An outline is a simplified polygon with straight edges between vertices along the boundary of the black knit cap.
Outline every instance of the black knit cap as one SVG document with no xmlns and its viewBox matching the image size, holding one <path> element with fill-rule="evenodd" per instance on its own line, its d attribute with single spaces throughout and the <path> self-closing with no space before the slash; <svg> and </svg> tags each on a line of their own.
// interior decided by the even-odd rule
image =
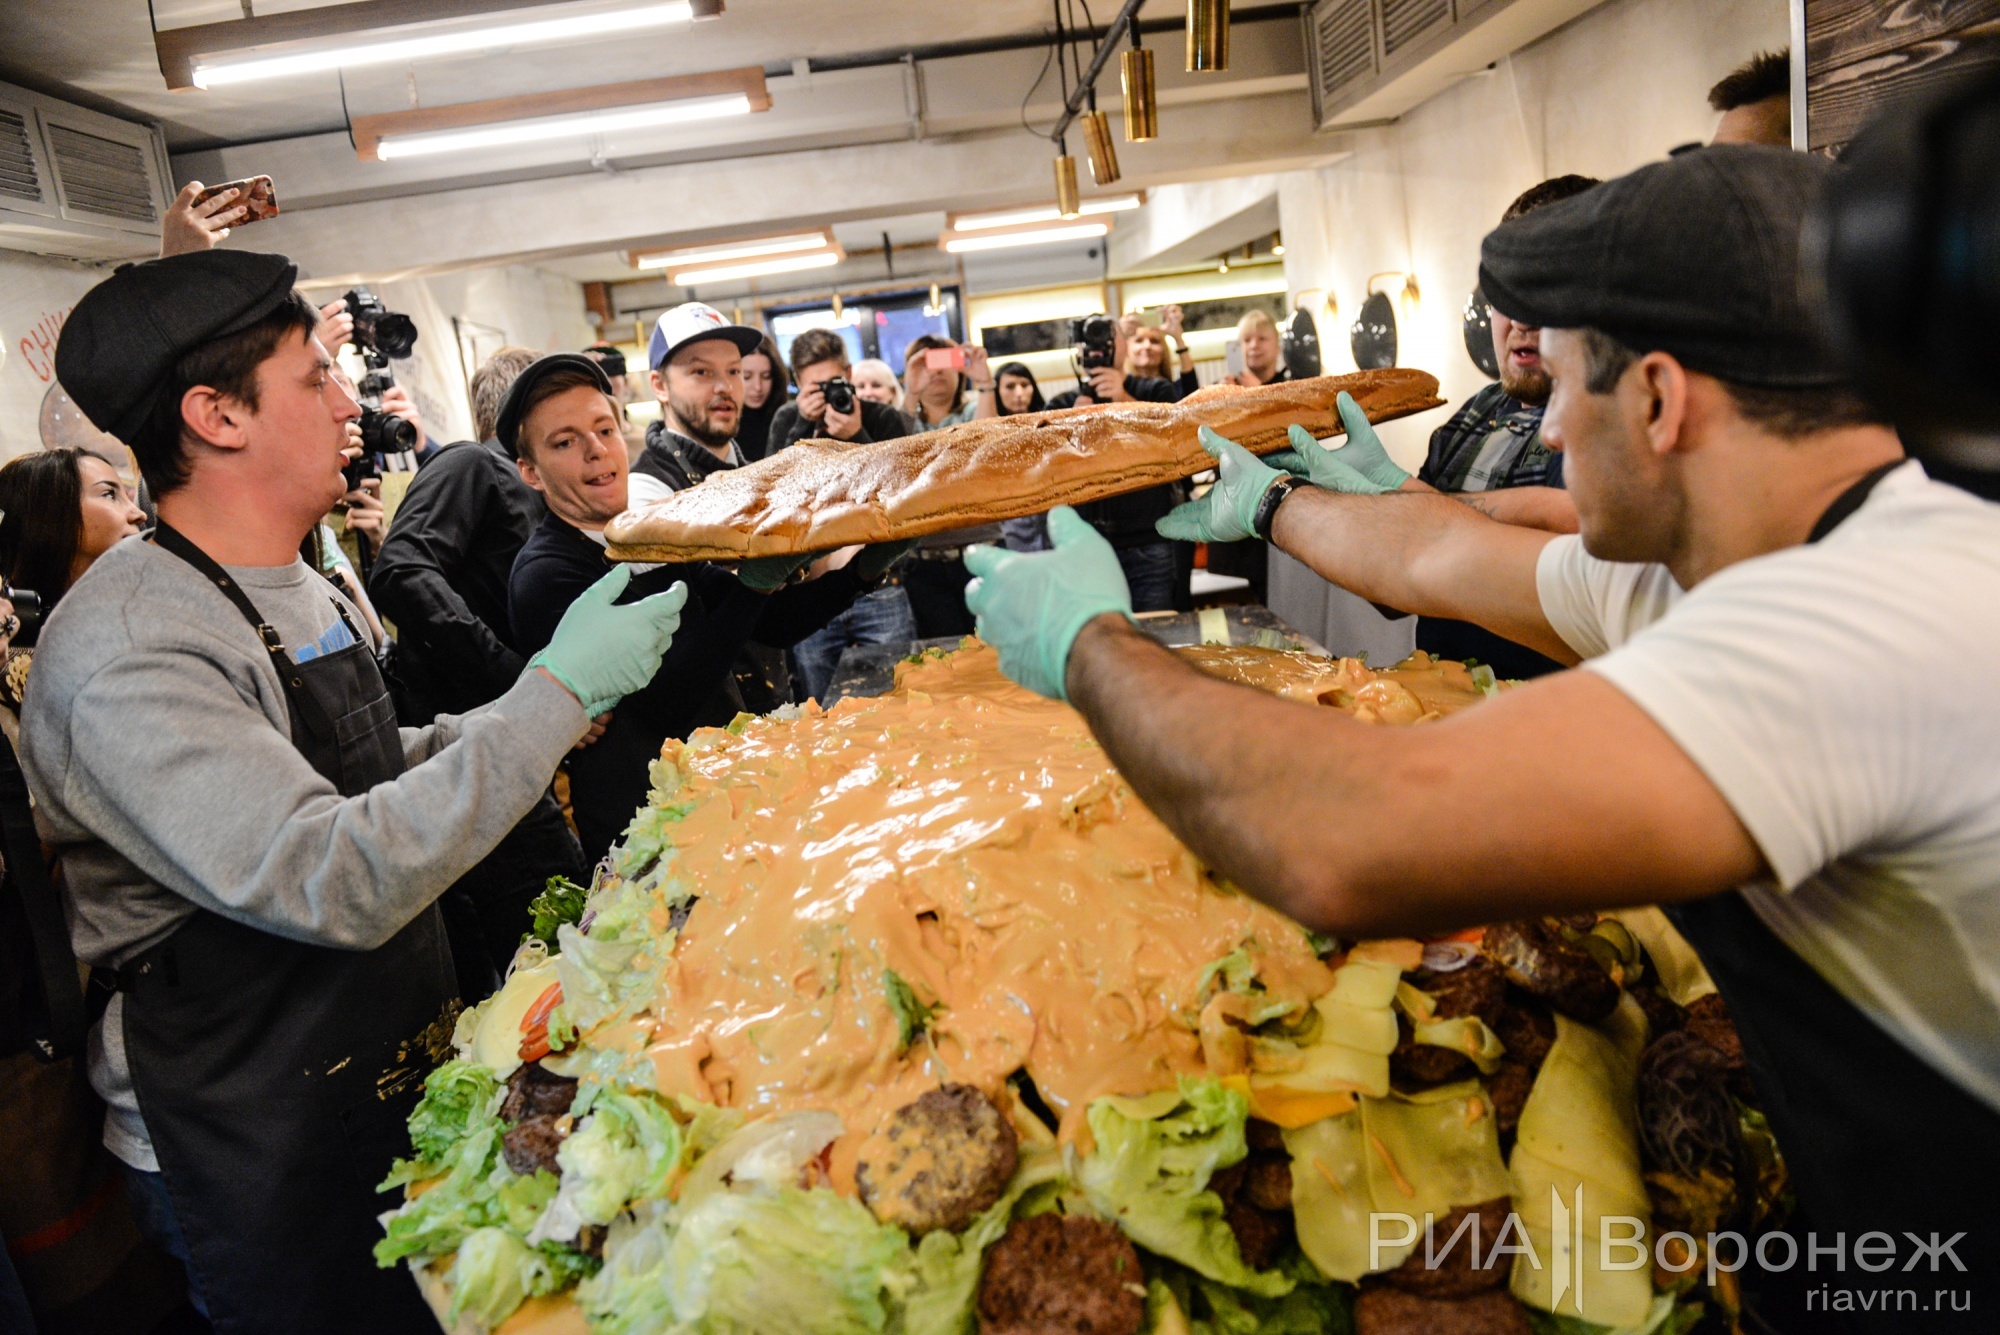
<svg viewBox="0 0 2000 1335">
<path fill-rule="evenodd" d="M 1483 242 L 1479 278 L 1492 307 L 1519 323 L 1554 328 L 1594 327 L 1640 352 L 1665 351 L 1691 370 L 1752 387 L 1803 388 L 1837 384 L 1847 378 L 1830 355 L 1802 293 L 1798 243 L 1807 212 L 1834 168 L 1818 157 L 1771 146 L 1731 145 L 1706 148 L 1653 164 L 1497 227 Z"/>
<path fill-rule="evenodd" d="M 125 265 L 82 297 L 63 325 L 55 357 L 56 378 L 92 424 L 130 445 L 144 424 L 181 358 L 203 345 L 247 328 L 287 301 L 296 281 L 297 267 L 283 255 L 215 249 Z"/>
<path fill-rule="evenodd" d="M 503 398 L 497 417 L 495 435 L 511 457 L 520 458 L 517 441 L 519 429 L 531 403 L 537 386 L 552 373 L 563 370 L 586 373 L 608 398 L 613 392 L 609 377 L 596 360 L 581 353 L 559 352 L 543 356 L 525 368 L 509 387 Z"/>
</svg>

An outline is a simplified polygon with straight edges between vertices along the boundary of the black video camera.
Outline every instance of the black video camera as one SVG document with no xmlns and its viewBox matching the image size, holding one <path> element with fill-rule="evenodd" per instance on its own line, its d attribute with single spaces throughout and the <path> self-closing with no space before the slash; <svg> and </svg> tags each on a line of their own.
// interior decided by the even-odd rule
<svg viewBox="0 0 2000 1335">
<path fill-rule="evenodd" d="M 854 413 L 857 401 L 857 392 L 854 383 L 842 377 L 832 377 L 820 383 L 820 390 L 828 408 L 845 415 Z"/>
<path fill-rule="evenodd" d="M 1843 153 L 1844 171 L 1832 180 L 1804 238 L 1808 283 L 1817 283 L 1833 340 L 1863 391 L 1892 418 L 1908 450 L 1937 475 L 1986 496 L 2000 494 L 2000 396 L 1992 369 L 2000 354 L 2000 198 L 1992 184 L 2000 175 L 2000 72 L 1987 71 L 1889 111 L 1868 124 Z"/>
<path fill-rule="evenodd" d="M 1073 323 L 1073 339 L 1079 380 L 1087 379 L 1091 370 L 1116 367 L 1117 324 L 1108 314 L 1095 314 L 1078 318 Z"/>
<path fill-rule="evenodd" d="M 4 578 L 0 578 L 0 597 L 13 605 L 14 613 L 19 623 L 16 635 L 33 627 L 40 619 L 43 609 L 42 599 L 38 593 L 12 586 Z"/>
<path fill-rule="evenodd" d="M 370 289 L 354 288 L 345 295 L 345 306 L 353 321 L 352 343 L 361 352 L 366 370 L 357 387 L 357 398 L 363 410 L 360 424 L 363 441 L 363 455 L 344 470 L 350 491 L 366 478 L 380 475 L 380 455 L 414 453 L 422 444 L 415 424 L 382 410 L 382 395 L 396 384 L 389 360 L 409 358 L 419 335 L 415 325 L 409 316 L 389 311 Z"/>
</svg>

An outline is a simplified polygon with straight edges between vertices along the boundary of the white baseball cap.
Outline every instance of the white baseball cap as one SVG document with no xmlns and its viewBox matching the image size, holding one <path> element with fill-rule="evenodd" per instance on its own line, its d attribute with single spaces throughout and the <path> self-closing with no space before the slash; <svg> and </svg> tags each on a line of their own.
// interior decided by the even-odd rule
<svg viewBox="0 0 2000 1335">
<path fill-rule="evenodd" d="M 730 323 L 716 308 L 700 302 L 689 302 L 666 310 L 658 319 L 649 344 L 649 367 L 658 370 L 681 348 L 691 343 L 710 338 L 724 338 L 733 342 L 744 354 L 756 350 L 763 336 L 763 332 L 752 327 Z"/>
</svg>

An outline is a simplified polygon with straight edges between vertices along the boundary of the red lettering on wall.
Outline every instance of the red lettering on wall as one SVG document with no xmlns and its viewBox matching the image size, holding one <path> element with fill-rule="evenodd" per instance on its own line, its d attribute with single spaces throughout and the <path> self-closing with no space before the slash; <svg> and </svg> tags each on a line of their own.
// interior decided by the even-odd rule
<svg viewBox="0 0 2000 1335">
<path fill-rule="evenodd" d="M 54 378 L 54 355 L 61 329 L 72 307 L 64 307 L 57 311 L 43 313 L 38 321 L 18 343 L 27 365 L 44 384 L 49 383 Z"/>
</svg>

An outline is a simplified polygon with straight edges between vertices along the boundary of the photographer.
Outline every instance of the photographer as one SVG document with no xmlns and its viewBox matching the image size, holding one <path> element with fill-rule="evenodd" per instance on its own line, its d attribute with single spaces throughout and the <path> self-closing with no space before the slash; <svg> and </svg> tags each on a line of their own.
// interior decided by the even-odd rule
<svg viewBox="0 0 2000 1335">
<path fill-rule="evenodd" d="M 882 441 L 913 434 L 916 429 L 910 418 L 894 407 L 861 397 L 850 379 L 851 365 L 845 342 L 832 330 L 812 329 L 799 334 L 790 347 L 790 362 L 799 397 L 781 408 L 771 424 L 771 453 L 807 438 L 825 438 L 855 443 Z"/>
<path fill-rule="evenodd" d="M 1160 537 L 1154 526 L 1181 499 L 1180 488 L 1172 484 L 1151 487 L 1075 507 L 1078 514 L 1112 544 L 1132 594 L 1134 608 L 1139 611 L 1169 610 L 1192 603 L 1184 590 L 1192 559 L 1178 560 L 1174 543 Z M 1079 388 L 1056 395 L 1047 402 L 1050 409 L 1135 401 L 1176 402 L 1184 395 L 1180 385 L 1166 379 L 1128 375 L 1124 370 L 1129 354 L 1122 328 L 1111 316 L 1099 314 L 1077 320 L 1075 362 L 1081 382 Z"/>
<path fill-rule="evenodd" d="M 1075 322 L 1074 362 L 1079 382 L 1077 388 L 1056 395 L 1047 402 L 1050 409 L 1096 404 L 1139 401 L 1152 402 L 1178 402 L 1185 394 L 1181 386 L 1169 379 L 1131 375 L 1124 371 L 1129 355 L 1126 339 L 1118 321 L 1101 314 L 1083 317 Z"/>
<path fill-rule="evenodd" d="M 23 717 L 23 765 L 61 869 L 74 953 L 117 985 L 91 1043 L 90 1081 L 114 1112 L 105 1134 L 157 1243 L 182 1258 L 216 1328 L 247 1332 L 431 1332 L 436 1324 L 407 1274 L 373 1266 L 382 1180 L 419 1089 L 410 1056 L 456 1012 L 456 986 L 433 902 L 539 800 L 556 765 L 599 716 L 656 672 L 678 620 L 680 593 L 613 607 L 622 578 L 578 600 L 544 651 L 493 706 L 400 731 L 373 655 L 361 645 L 357 610 L 299 560 L 299 546 L 341 491 L 345 427 L 361 410 L 331 377 L 317 313 L 293 287 L 297 269 L 281 256 L 219 249 L 126 266 L 84 295 L 64 325 L 55 358 L 59 382 L 93 423 L 129 444 L 159 509 L 151 540 L 118 542 L 69 591 L 43 631 Z"/>
</svg>

